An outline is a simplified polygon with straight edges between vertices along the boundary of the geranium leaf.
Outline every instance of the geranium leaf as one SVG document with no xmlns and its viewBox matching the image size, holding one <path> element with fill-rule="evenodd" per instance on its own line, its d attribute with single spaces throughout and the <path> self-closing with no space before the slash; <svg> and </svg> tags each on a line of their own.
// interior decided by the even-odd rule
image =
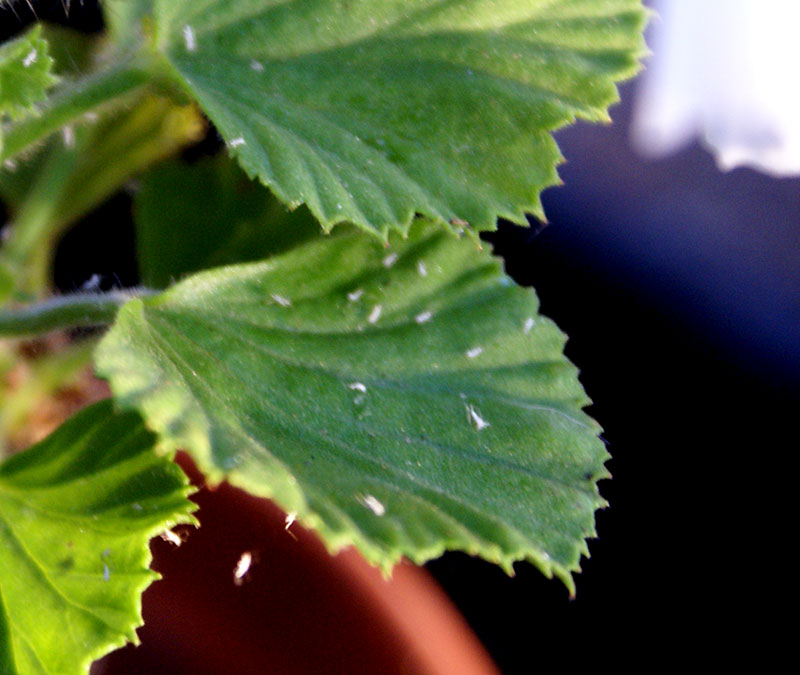
<svg viewBox="0 0 800 675">
<path fill-rule="evenodd" d="M 40 37 L 41 29 L 37 26 L 24 35 L 0 45 L 0 121 L 5 114 L 13 119 L 18 119 L 32 112 L 35 104 L 45 99 L 47 89 L 58 81 L 52 73 L 53 60 L 49 55 L 47 42 Z"/>
<path fill-rule="evenodd" d="M 645 15 L 639 0 L 281 0 L 155 0 L 156 42 L 175 76 L 196 99 L 221 132 L 233 154 L 250 175 L 257 176 L 290 206 L 306 203 L 326 229 L 346 220 L 383 236 L 391 227 L 406 231 L 415 213 L 458 225 L 466 223 L 480 230 L 493 230 L 498 215 L 522 223 L 527 211 L 543 216 L 538 193 L 558 181 L 555 166 L 562 160 L 550 132 L 576 119 L 607 120 L 607 106 L 618 98 L 614 82 L 634 74 L 643 51 L 642 30 Z"/>
<path fill-rule="evenodd" d="M 540 316 L 534 292 L 514 286 L 491 255 L 478 252 L 474 244 L 428 223 L 415 226 L 408 240 L 393 236 L 391 248 L 354 230 L 331 237 L 318 237 L 270 260 L 198 273 L 157 296 L 127 302 L 95 353 L 96 368 L 109 381 L 119 404 L 140 410 L 166 447 L 188 449 L 212 482 L 225 478 L 255 494 L 272 498 L 284 509 L 318 530 L 332 550 L 354 542 L 369 560 L 388 568 L 404 555 L 419 563 L 449 549 L 463 549 L 505 566 L 525 558 L 570 583 L 593 527 L 593 513 L 603 502 L 595 487 L 607 456 L 595 423 L 580 410 L 588 403 L 573 366 L 563 357 L 564 336 L 552 322 Z"/>
<path fill-rule="evenodd" d="M 186 498 L 191 491 L 183 474 L 174 463 L 153 453 L 154 437 L 135 412 L 115 413 L 107 400 L 82 411 L 39 444 L 0 465 L 0 672 L 10 675 L 28 673 L 86 673 L 90 662 L 128 641 L 137 642 L 135 628 L 142 624 L 140 594 L 158 575 L 149 568 L 149 538 L 179 523 L 191 522 L 195 505 Z"/>
</svg>

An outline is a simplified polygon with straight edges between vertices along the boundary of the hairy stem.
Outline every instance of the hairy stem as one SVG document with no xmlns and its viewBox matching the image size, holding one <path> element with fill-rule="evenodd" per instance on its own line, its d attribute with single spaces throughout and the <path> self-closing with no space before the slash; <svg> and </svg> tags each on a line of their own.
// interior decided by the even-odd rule
<svg viewBox="0 0 800 675">
<path fill-rule="evenodd" d="M 152 79 L 151 73 L 137 60 L 131 60 L 96 73 L 65 87 L 48 101 L 39 114 L 11 127 L 4 137 L 4 142 L 0 156 L 2 160 L 12 159 L 18 154 L 82 115 L 92 111 L 101 105 L 138 88 Z"/>
<path fill-rule="evenodd" d="M 0 311 L 0 337 L 18 337 L 39 334 L 55 330 L 83 326 L 92 326 L 109 324 L 113 321 L 120 306 L 132 298 L 157 294 L 151 289 L 138 288 L 101 294 L 95 293 L 79 293 L 51 298 L 43 302 L 17 308 L 5 308 Z"/>
</svg>

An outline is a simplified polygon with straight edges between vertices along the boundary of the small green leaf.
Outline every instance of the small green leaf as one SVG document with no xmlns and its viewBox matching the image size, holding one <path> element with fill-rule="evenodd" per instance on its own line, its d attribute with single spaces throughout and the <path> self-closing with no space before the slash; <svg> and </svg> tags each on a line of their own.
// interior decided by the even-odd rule
<svg viewBox="0 0 800 675">
<path fill-rule="evenodd" d="M 154 438 L 135 413 L 115 413 L 107 400 L 82 411 L 39 444 L 0 465 L 0 672 L 5 674 L 50 673 L 86 673 L 91 661 L 129 641 L 138 642 L 134 628 L 142 624 L 140 594 L 159 575 L 148 569 L 151 558 L 147 542 L 156 534 L 179 523 L 194 522 L 190 515 L 196 506 L 185 497 L 192 491 L 180 469 L 168 459 L 157 457 L 153 451 Z"/>
<path fill-rule="evenodd" d="M 247 177 L 236 164 L 222 156 L 189 165 L 177 161 L 164 164 L 152 170 L 144 177 L 134 203 L 137 255 L 142 283 L 151 288 L 163 288 L 188 273 L 236 262 L 254 261 L 287 249 L 307 238 L 319 235 L 319 224 L 304 207 L 290 212 L 268 191 Z"/>
<path fill-rule="evenodd" d="M 188 449 L 212 482 L 225 478 L 258 495 L 269 497 L 320 533 L 333 551 L 354 542 L 369 560 L 388 568 L 404 555 L 419 563 L 449 549 L 461 549 L 511 568 L 513 561 L 527 559 L 569 584 L 594 529 L 593 513 L 602 503 L 595 482 L 604 475 L 605 448 L 597 436 L 600 427 L 580 410 L 589 402 L 578 381 L 576 370 L 563 356 L 564 336 L 552 322 L 540 316 L 534 292 L 516 286 L 500 271 L 500 262 L 435 225 L 425 224 L 386 250 L 376 239 L 353 232 L 315 239 L 261 263 L 232 266 L 194 275 L 160 295 L 127 303 L 95 353 L 96 370 L 108 379 L 119 404 L 140 410 L 167 448 Z"/>
<path fill-rule="evenodd" d="M 640 0 L 289 0 L 155 0 L 156 40 L 176 76 L 218 127 L 233 154 L 250 175 L 257 176 L 290 206 L 305 202 L 326 230 L 345 220 L 384 236 L 390 228 L 406 231 L 416 212 L 450 224 L 465 222 L 480 230 L 494 230 L 498 215 L 523 224 L 526 211 L 543 216 L 538 193 L 559 181 L 555 168 L 562 159 L 550 132 L 579 118 L 608 121 L 606 108 L 618 99 L 614 83 L 635 73 L 643 49 L 642 30 L 645 16 Z"/>
<path fill-rule="evenodd" d="M 37 26 L 23 36 L 0 45 L 0 117 L 7 115 L 14 119 L 19 119 L 33 111 L 35 104 L 45 99 L 47 89 L 58 81 L 51 72 L 53 61 L 48 52 L 48 44 L 40 35 L 41 29 Z"/>
</svg>

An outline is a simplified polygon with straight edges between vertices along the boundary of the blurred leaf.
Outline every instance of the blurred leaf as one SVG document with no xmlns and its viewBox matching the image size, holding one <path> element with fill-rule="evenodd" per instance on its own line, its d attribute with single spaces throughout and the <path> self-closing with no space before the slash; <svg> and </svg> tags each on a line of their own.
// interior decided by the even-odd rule
<svg viewBox="0 0 800 675">
<path fill-rule="evenodd" d="M 151 557 L 147 542 L 156 534 L 179 523 L 191 522 L 195 505 L 186 498 L 192 491 L 180 469 L 172 462 L 153 453 L 153 437 L 135 413 L 114 413 L 108 400 L 81 411 L 41 443 L 0 465 L 0 672 L 10 675 L 20 673 L 86 673 L 90 662 L 128 641 L 137 642 L 135 628 L 141 624 L 141 593 L 158 575 L 148 568 Z"/>
<path fill-rule="evenodd" d="M 376 239 L 353 232 L 315 239 L 261 263 L 232 266 L 197 274 L 159 295 L 126 303 L 96 351 L 95 362 L 121 406 L 138 408 L 167 449 L 181 447 L 190 452 L 213 483 L 226 478 L 253 493 L 268 497 L 320 533 L 333 551 L 354 542 L 369 560 L 387 569 L 403 555 L 419 563 L 450 549 L 462 549 L 510 568 L 513 561 L 527 559 L 570 585 L 587 537 L 594 534 L 593 513 L 603 502 L 595 487 L 607 456 L 595 423 L 580 410 L 588 403 L 574 368 L 563 356 L 564 335 L 539 313 L 535 293 L 515 286 L 501 271 L 499 261 L 432 224 L 420 224 L 406 241 L 396 237 L 388 250 Z"/>
<path fill-rule="evenodd" d="M 17 291 L 40 295 L 49 288 L 51 259 L 58 239 L 65 229 L 108 198 L 133 177 L 199 138 L 205 130 L 205 122 L 194 104 L 179 106 L 166 97 L 146 93 L 127 98 L 127 108 L 84 121 L 72 131 L 72 143 L 67 145 L 60 135 L 51 139 L 39 152 L 19 163 L 15 171 L 0 172 L 0 196 L 7 201 L 14 220 L 0 254 L 0 261 L 14 270 Z"/>
<path fill-rule="evenodd" d="M 220 265 L 257 260 L 288 249 L 303 240 L 320 234 L 319 224 L 304 207 L 290 213 L 270 192 L 251 180 L 232 162 L 223 156 L 190 165 L 176 161 L 158 166 L 145 176 L 134 203 L 136 229 L 137 255 L 142 283 L 151 288 L 163 288 L 188 273 Z"/>
<path fill-rule="evenodd" d="M 13 40 L 0 44 L 0 120 L 4 114 L 14 119 L 19 119 L 35 110 L 35 104 L 47 97 L 47 89 L 58 81 L 51 72 L 53 61 L 49 54 L 47 42 L 40 37 L 41 30 L 37 25 L 26 34 Z"/>
</svg>

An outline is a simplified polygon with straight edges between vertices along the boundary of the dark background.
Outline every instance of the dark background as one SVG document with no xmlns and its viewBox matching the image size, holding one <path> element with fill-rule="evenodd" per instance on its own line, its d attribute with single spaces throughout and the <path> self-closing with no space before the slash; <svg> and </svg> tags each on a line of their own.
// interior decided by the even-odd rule
<svg viewBox="0 0 800 675">
<path fill-rule="evenodd" d="M 780 501 L 793 477 L 789 464 L 799 445 L 789 431 L 800 397 L 800 180 L 769 178 L 746 169 L 720 174 L 709 155 L 697 145 L 666 161 L 644 162 L 629 149 L 627 132 L 635 83 L 622 86 L 622 103 L 612 109 L 613 126 L 576 125 L 556 135 L 568 162 L 560 171 L 566 186 L 545 191 L 543 202 L 551 224 L 527 229 L 502 224 L 498 233 L 487 236 L 517 282 L 536 287 L 545 312 L 571 337 L 566 353 L 582 370 L 581 380 L 595 403 L 589 412 L 604 426 L 614 479 L 601 485 L 611 507 L 598 514 L 599 539 L 592 542 L 572 601 L 559 583 L 545 579 L 530 565 L 518 565 L 515 578 L 507 578 L 498 568 L 460 554 L 449 554 L 427 565 L 458 605 L 505 673 L 530 672 L 533 667 L 559 662 L 572 668 L 624 663 L 646 652 L 647 663 L 689 659 L 713 660 L 748 650 L 757 642 L 753 629 L 769 619 L 768 603 L 779 595 L 789 533 L 775 533 Z M 60 287 L 71 291 L 95 272 L 118 275 L 125 283 L 136 283 L 126 197 L 120 196 L 64 239 L 57 260 L 56 277 Z M 0 39 L 8 36 L 30 17 L 24 2 L 0 9 Z M 101 28 L 95 3 L 72 0 L 70 21 L 87 29 Z M 61 1 L 34 3 L 41 18 L 64 20 Z M 103 249 L 106 268 L 98 271 L 88 252 Z M 110 213 L 120 224 L 113 232 L 106 226 Z"/>
</svg>

